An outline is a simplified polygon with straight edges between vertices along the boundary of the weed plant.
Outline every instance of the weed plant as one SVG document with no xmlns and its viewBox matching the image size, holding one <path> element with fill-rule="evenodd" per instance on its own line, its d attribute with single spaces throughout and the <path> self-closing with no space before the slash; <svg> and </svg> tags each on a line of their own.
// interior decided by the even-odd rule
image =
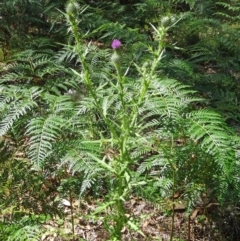
<svg viewBox="0 0 240 241">
<path fill-rule="evenodd" d="M 42 217 L 55 214 L 62 215 L 56 196 L 70 200 L 72 233 L 75 234 L 72 204 L 77 195 L 81 201 L 89 194 L 96 198 L 101 197 L 103 201 L 89 217 L 102 221 L 109 235 L 109 240 L 122 240 L 125 228 L 146 238 L 139 221 L 126 207 L 131 195 L 138 195 L 159 205 L 172 217 L 170 240 L 175 240 L 174 225 L 175 195 L 179 192 L 187 208 L 188 214 L 203 195 L 227 208 L 232 204 L 237 207 L 240 194 L 239 189 L 239 105 L 239 90 L 237 72 L 239 60 L 235 57 L 238 52 L 236 46 L 237 37 L 225 26 L 220 27 L 222 18 L 229 19 L 230 14 L 221 8 L 215 20 L 199 18 L 208 13 L 201 12 L 204 6 L 213 6 L 211 0 L 204 5 L 194 1 L 175 1 L 177 8 L 164 1 L 146 1 L 146 4 L 125 5 L 117 12 L 115 7 L 110 10 L 120 18 L 118 23 L 112 23 L 112 16 L 106 16 L 97 3 L 86 5 L 75 0 L 68 0 L 65 11 L 62 6 L 57 15 L 49 5 L 46 12 L 54 30 L 57 25 L 63 25 L 58 29 L 61 34 L 66 30 L 65 41 L 59 40 L 60 44 L 51 48 L 52 41 L 45 39 L 41 48 L 36 48 L 38 41 L 33 41 L 31 47 L 12 55 L 3 68 L 0 83 L 0 121 L 1 181 L 3 185 L 0 191 L 1 209 L 0 236 L 3 240 L 38 240 L 44 232 L 41 228 Z M 133 14 L 128 26 L 122 14 L 124 9 Z M 230 5 L 218 2 L 218 5 L 227 7 L 229 11 L 238 12 L 238 8 L 232 9 Z M 139 20 L 135 15 L 133 9 L 142 14 Z M 230 24 L 237 24 L 236 14 Z M 9 56 L 4 46 L 4 59 Z M 133 26 L 141 26 L 141 33 Z M 195 25 L 202 34 L 195 33 Z M 50 37 L 56 40 L 56 31 Z M 231 53 L 228 59 L 225 55 L 226 51 Z M 111 4 L 104 7 L 109 8 L 118 3 Z M 206 25 L 209 31 L 202 32 Z M 93 20 L 99 15 L 99 22 Z M 179 46 L 174 46 L 177 39 Z"/>
</svg>

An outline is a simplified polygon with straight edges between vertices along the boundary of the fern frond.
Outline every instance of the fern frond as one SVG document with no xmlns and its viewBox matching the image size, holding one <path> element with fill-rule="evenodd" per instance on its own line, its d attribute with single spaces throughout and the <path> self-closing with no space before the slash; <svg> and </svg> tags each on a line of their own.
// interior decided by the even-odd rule
<svg viewBox="0 0 240 241">
<path fill-rule="evenodd" d="M 223 158 L 232 158 L 232 154 L 231 141 L 231 131 L 227 127 L 222 117 L 218 113 L 208 110 L 199 110 L 186 115 L 187 121 L 190 125 L 188 129 L 188 132 L 190 136 L 194 141 L 199 142 L 202 147 L 210 154 L 219 158 L 227 163 L 226 159 Z"/>
<path fill-rule="evenodd" d="M 24 115 L 35 106 L 35 103 L 31 101 L 25 101 L 18 104 L 17 104 L 8 112 L 6 117 L 0 122 L 0 136 L 4 135 L 13 125 L 14 123 L 14 121 L 18 120 L 20 117 Z"/>
<path fill-rule="evenodd" d="M 99 173 L 103 172 L 103 168 L 95 162 L 93 160 L 89 154 L 90 153 L 91 153 L 98 156 L 101 152 L 100 148 L 99 143 L 88 143 L 90 142 L 85 143 L 82 141 L 76 140 L 78 141 L 69 141 L 71 142 L 65 143 L 65 147 L 67 144 L 68 148 L 66 149 L 66 153 L 67 153 L 61 160 L 61 165 L 67 165 L 69 169 L 73 174 L 76 173 L 80 173 L 83 179 L 80 190 L 80 195 L 81 195 L 95 183 L 99 174 Z"/>
<path fill-rule="evenodd" d="M 2 96 L 0 104 L 1 107 L 2 105 L 3 111 L 5 108 L 4 114 L 1 121 L 0 122 L 0 135 L 4 135 L 13 125 L 15 121 L 17 121 L 21 116 L 25 115 L 34 108 L 37 104 L 35 100 L 39 95 L 41 93 L 41 89 L 34 87 L 28 90 L 26 89 L 20 90 L 14 86 L 10 86 L 5 89 L 4 87 L 2 90 Z"/>
<path fill-rule="evenodd" d="M 52 148 L 52 144 L 50 143 L 56 139 L 59 134 L 60 130 L 60 127 L 64 124 L 64 120 L 61 118 L 57 117 L 53 115 L 49 115 L 46 119 L 39 117 L 41 118 L 36 118 L 31 120 L 27 127 L 27 129 L 26 134 L 30 136 L 29 145 L 30 143 L 29 152 L 29 156 L 34 163 L 38 163 L 37 164 L 38 169 L 47 156 L 50 155 Z"/>
<path fill-rule="evenodd" d="M 145 100 L 144 105 L 140 109 L 140 122 L 139 126 L 143 126 L 140 128 L 143 130 L 151 125 L 153 126 L 162 125 L 164 121 L 163 118 L 172 119 L 178 120 L 181 116 L 182 112 L 192 103 L 196 101 L 200 101 L 200 99 L 193 96 L 194 97 L 190 96 L 196 92 L 191 90 L 190 90 L 188 86 L 184 85 L 179 82 L 175 80 L 169 79 L 164 80 L 158 80 L 154 81 L 149 92 L 149 98 Z"/>
<path fill-rule="evenodd" d="M 26 133 L 29 137 L 30 135 L 29 146 L 30 144 L 29 151 L 29 156 L 33 162 L 34 163 L 38 165 L 36 165 L 39 169 L 45 158 L 51 154 L 52 148 L 52 142 L 56 140 L 56 139 L 59 135 L 61 128 L 64 125 L 65 121 L 63 118 L 55 116 L 56 115 L 50 115 L 46 118 L 40 117 L 32 119 L 28 125 L 27 124 L 27 129 Z"/>
<path fill-rule="evenodd" d="M 159 187 L 159 191 L 160 191 L 162 197 L 164 197 L 169 196 L 171 189 L 174 184 L 172 178 L 160 177 L 159 177 L 154 184 L 155 187 Z"/>
<path fill-rule="evenodd" d="M 59 115 L 66 112 L 74 110 L 73 109 L 73 103 L 71 97 L 68 95 L 61 96 L 57 96 L 46 93 L 44 96 L 44 98 L 49 105 L 50 109 L 48 110 L 56 115 Z"/>
<path fill-rule="evenodd" d="M 46 158 L 46 157 L 50 155 L 52 150 L 52 144 L 57 138 L 61 133 L 61 128 L 67 125 L 66 120 L 72 111 L 73 107 L 71 97 L 67 95 L 63 96 L 56 96 L 48 94 L 45 94 L 44 97 L 49 106 L 49 112 L 47 116 L 39 117 L 31 119 L 28 125 L 27 124 L 27 128 L 26 135 L 30 136 L 29 145 L 30 145 L 29 150 L 29 156 L 33 162 L 39 168 Z"/>
<path fill-rule="evenodd" d="M 61 63 L 62 62 L 64 61 L 69 62 L 73 62 L 74 59 L 76 64 L 77 60 L 77 57 L 78 55 L 75 49 L 73 49 L 75 48 L 70 46 L 66 46 L 64 47 L 56 54 L 56 57 L 55 57 L 57 61 Z"/>
<path fill-rule="evenodd" d="M 239 14 L 240 12 L 240 6 L 239 2 L 235 0 L 230 0 L 232 1 L 225 2 L 221 1 L 217 1 L 216 4 L 219 8 L 219 6 L 224 8 L 220 11 L 218 10 L 215 14 L 215 15 L 228 20 L 233 21 L 235 22 L 240 20 Z"/>
<path fill-rule="evenodd" d="M 41 232 L 41 227 L 39 226 L 33 225 L 35 226 L 25 226 L 17 230 L 14 234 L 9 237 L 8 237 L 7 241 L 23 241 L 27 240 L 32 241 L 39 241 L 40 236 Z"/>
</svg>

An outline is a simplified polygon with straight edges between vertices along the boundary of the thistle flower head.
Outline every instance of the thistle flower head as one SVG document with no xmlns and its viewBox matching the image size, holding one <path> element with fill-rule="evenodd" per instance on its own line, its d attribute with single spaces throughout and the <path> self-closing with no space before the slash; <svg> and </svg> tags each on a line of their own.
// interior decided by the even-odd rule
<svg viewBox="0 0 240 241">
<path fill-rule="evenodd" d="M 111 45 L 112 49 L 117 49 L 121 47 L 122 45 L 121 41 L 117 39 L 115 39 L 113 40 Z"/>
</svg>

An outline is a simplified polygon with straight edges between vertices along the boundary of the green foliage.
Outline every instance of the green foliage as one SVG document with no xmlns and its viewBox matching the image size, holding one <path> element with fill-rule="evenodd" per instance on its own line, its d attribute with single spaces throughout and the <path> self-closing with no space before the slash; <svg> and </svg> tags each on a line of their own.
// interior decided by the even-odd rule
<svg viewBox="0 0 240 241">
<path fill-rule="evenodd" d="M 37 214 L 58 214 L 56 196 L 72 199 L 78 195 L 82 198 L 90 196 L 103 198 L 103 202 L 92 215 L 98 217 L 104 214 L 104 222 L 111 240 L 121 240 L 123 226 L 144 236 L 132 214 L 127 213 L 125 205 L 131 195 L 137 195 L 156 203 L 160 203 L 169 210 L 174 209 L 174 193 L 180 192 L 189 209 L 195 205 L 202 193 L 207 193 L 224 206 L 230 203 L 236 206 L 240 195 L 239 184 L 239 118 L 239 45 L 239 7 L 237 1 L 172 1 L 142 1 L 120 5 L 118 1 L 68 1 L 64 8 L 65 1 L 33 1 L 10 1 L 0 5 L 0 16 L 8 15 L 0 25 L 0 41 L 6 62 L 1 69 L 0 88 L 0 118 L 1 184 L 0 197 L 2 208 L 1 235 L 9 240 L 38 240 L 41 232 L 37 222 L 24 223 L 24 218 Z M 111 41 L 115 38 L 121 39 L 123 46 L 115 51 L 109 48 Z M 12 23 L 14 14 L 21 19 L 18 26 Z M 72 213 L 72 231 L 74 234 L 74 222 Z M 29 45 L 21 46 L 25 40 Z M 171 239 L 175 236 L 172 228 Z"/>
<path fill-rule="evenodd" d="M 216 2 L 217 7 L 221 8 L 216 13 L 216 15 L 222 19 L 227 20 L 231 22 L 235 22 L 239 21 L 240 5 L 238 1 L 236 0 L 233 0 L 229 1 L 220 1 Z"/>
<path fill-rule="evenodd" d="M 21 241 L 25 240 L 34 241 L 38 241 L 40 237 L 39 234 L 42 231 L 39 228 L 39 226 L 25 226 L 21 229 L 18 229 L 11 237 L 6 240 L 11 241 Z"/>
</svg>

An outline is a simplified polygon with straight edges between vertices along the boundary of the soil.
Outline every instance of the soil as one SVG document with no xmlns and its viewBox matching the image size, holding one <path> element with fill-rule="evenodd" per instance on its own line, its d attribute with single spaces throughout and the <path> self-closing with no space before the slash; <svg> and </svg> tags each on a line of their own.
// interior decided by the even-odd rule
<svg viewBox="0 0 240 241">
<path fill-rule="evenodd" d="M 126 216 L 138 226 L 139 230 L 132 230 L 126 227 L 122 230 L 122 241 L 131 241 L 135 240 L 140 241 L 171 241 L 171 231 L 173 235 L 172 241 L 228 241 L 226 240 L 236 241 L 240 240 L 240 235 L 233 237 L 234 229 L 230 225 L 228 228 L 227 218 L 224 218 L 218 203 L 209 204 L 205 207 L 195 207 L 192 211 L 188 213 L 184 204 L 180 203 L 174 205 L 174 221 L 172 222 L 173 214 L 172 210 L 167 211 L 163 211 L 162 205 L 154 205 L 140 198 L 132 197 L 126 204 L 125 208 L 127 212 Z M 82 201 L 81 203 L 77 200 L 72 203 L 72 211 L 69 205 L 64 206 L 65 218 L 56 218 L 43 224 L 45 231 L 40 239 L 43 241 L 102 241 L 109 239 L 108 233 L 104 227 L 104 217 L 107 213 L 103 213 L 96 218 L 91 215 L 97 207 L 97 201 Z M 72 226 L 72 220 L 74 223 L 74 229 Z M 102 200 L 98 200 L 100 203 Z"/>
</svg>

